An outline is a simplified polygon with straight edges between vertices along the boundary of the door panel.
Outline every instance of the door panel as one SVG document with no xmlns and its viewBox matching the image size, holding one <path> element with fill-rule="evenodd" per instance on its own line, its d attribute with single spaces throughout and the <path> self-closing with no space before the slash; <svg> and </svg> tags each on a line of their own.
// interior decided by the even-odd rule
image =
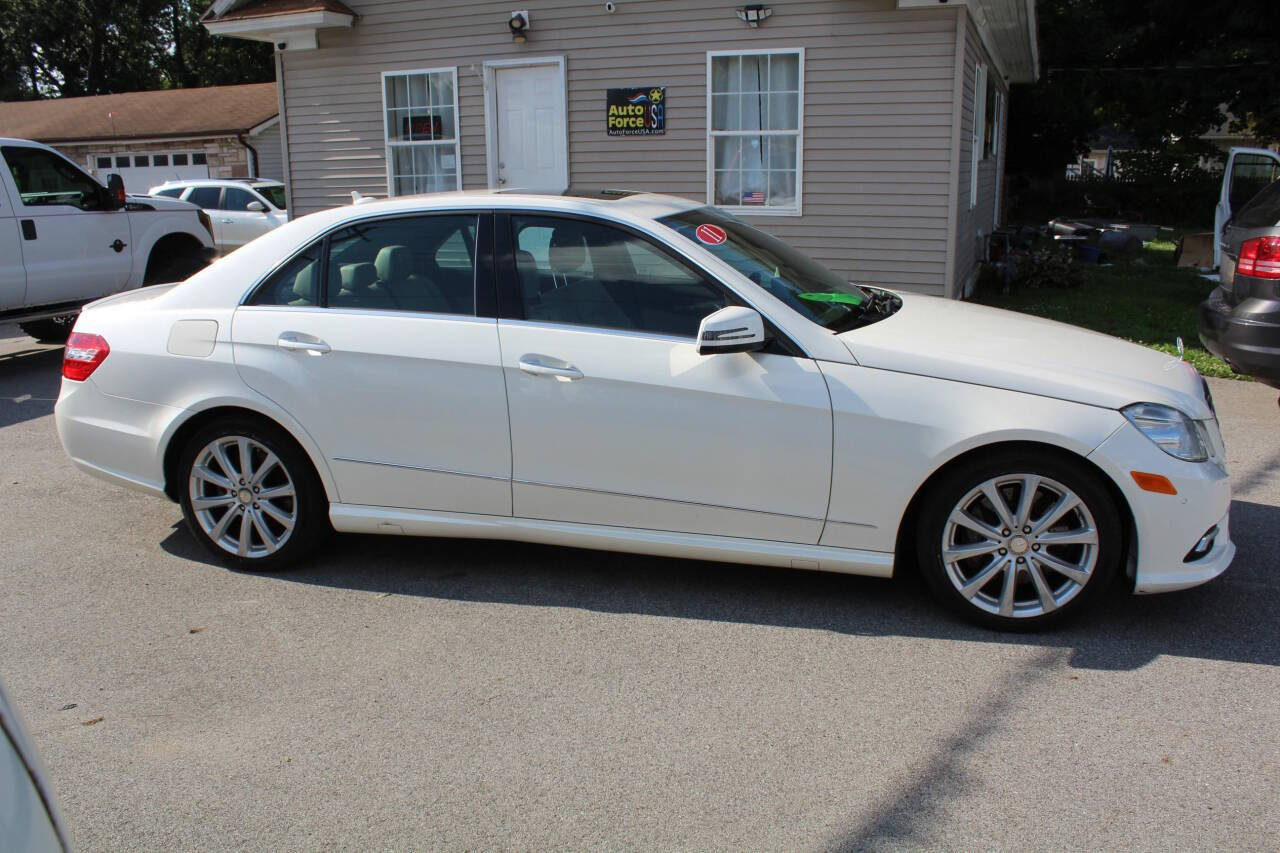
<svg viewBox="0 0 1280 853">
<path fill-rule="evenodd" d="M 1280 155 L 1266 149 L 1244 148 L 1232 148 L 1228 156 L 1218 203 L 1215 209 L 1214 266 L 1221 267 L 1225 225 L 1257 192 L 1280 177 Z"/>
<path fill-rule="evenodd" d="M 493 111 L 496 122 L 497 161 L 492 171 L 500 187 L 559 192 L 567 187 L 567 154 L 565 146 L 564 83 L 559 64 L 494 68 L 496 100 Z"/>
<path fill-rule="evenodd" d="M 679 338 L 503 320 L 500 330 L 509 401 L 513 457 L 513 513 L 522 517 L 809 543 L 817 543 L 826 513 L 831 471 L 831 409 L 825 381 L 809 359 L 761 353 L 699 356 L 694 341 Z M 528 372 L 537 363 L 582 374 Z"/>
<path fill-rule="evenodd" d="M 129 219 L 126 210 L 101 210 L 101 186 L 64 158 L 42 149 L 19 146 L 6 146 L 3 153 L 18 195 L 12 206 L 19 223 L 29 221 L 22 240 L 22 252 L 28 283 L 24 303 L 33 306 L 90 299 L 118 292 L 129 283 L 133 262 Z"/>
<path fill-rule="evenodd" d="M 26 281 L 21 242 L 20 226 L 9 203 L 4 182 L 0 180 L 0 310 L 15 308 L 24 305 Z"/>
<path fill-rule="evenodd" d="M 328 461 L 343 503 L 502 515 L 511 515 L 509 431 L 495 320 L 482 318 L 357 310 L 245 306 L 237 310 L 232 330 L 237 368 L 247 384 L 288 411 L 311 435 Z M 323 343 L 329 350 L 316 356 L 304 349 L 282 349 L 279 340 L 290 333 L 304 343 Z"/>
</svg>

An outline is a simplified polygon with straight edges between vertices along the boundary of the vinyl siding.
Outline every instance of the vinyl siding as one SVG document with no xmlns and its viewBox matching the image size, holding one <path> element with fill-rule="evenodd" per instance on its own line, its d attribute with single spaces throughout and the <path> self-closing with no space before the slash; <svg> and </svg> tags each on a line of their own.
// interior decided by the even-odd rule
<svg viewBox="0 0 1280 853">
<path fill-rule="evenodd" d="M 276 124 L 255 136 L 249 137 L 250 144 L 254 146 L 258 156 L 258 177 L 282 180 L 284 175 L 282 142 L 279 124 Z"/>
<path fill-rule="evenodd" d="M 979 33 L 966 12 L 965 53 L 961 118 L 960 149 L 956 219 L 956 245 L 953 295 L 964 296 L 964 288 L 973 284 L 982 255 L 985 238 L 999 225 L 995 221 L 996 194 L 1002 185 L 1003 175 L 998 174 L 998 165 L 1004 164 L 994 156 L 978 161 L 977 203 L 971 207 L 972 135 L 975 118 L 977 63 L 986 64 L 988 77 L 1004 100 L 1005 118 L 1000 128 L 999 150 L 1003 151 L 1008 105 L 1008 89 L 983 45 Z"/>
<path fill-rule="evenodd" d="M 709 50 L 805 48 L 802 216 L 752 216 L 750 220 L 855 280 L 942 294 L 950 209 L 952 106 L 956 16 L 954 10 L 895 10 L 893 0 L 787 1 L 772 2 L 773 16 L 755 30 L 737 20 L 733 5 L 711 7 L 691 0 L 625 0 L 609 15 L 598 0 L 565 0 L 532 7 L 528 43 L 514 45 L 506 28 L 511 3 L 350 2 L 360 17 L 351 29 L 321 30 L 318 49 L 282 55 L 293 201 L 299 214 L 349 201 L 351 190 L 378 197 L 387 193 L 380 86 L 381 71 L 457 67 L 459 90 L 460 153 L 464 189 L 487 186 L 483 62 L 518 57 L 566 57 L 570 184 L 585 188 L 626 188 L 666 192 L 705 202 L 707 175 L 706 55 Z M 605 88 L 634 85 L 667 86 L 667 134 L 655 137 L 608 137 L 605 126 Z"/>
</svg>

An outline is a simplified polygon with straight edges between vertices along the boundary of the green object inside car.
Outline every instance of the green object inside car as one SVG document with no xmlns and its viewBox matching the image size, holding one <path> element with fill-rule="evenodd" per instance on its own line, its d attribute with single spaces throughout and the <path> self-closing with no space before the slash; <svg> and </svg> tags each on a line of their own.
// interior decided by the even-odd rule
<svg viewBox="0 0 1280 853">
<path fill-rule="evenodd" d="M 797 293 L 798 298 L 814 302 L 847 304 L 852 305 L 861 305 L 864 301 L 862 295 L 855 293 L 829 292 L 808 292 L 806 293 Z"/>
</svg>

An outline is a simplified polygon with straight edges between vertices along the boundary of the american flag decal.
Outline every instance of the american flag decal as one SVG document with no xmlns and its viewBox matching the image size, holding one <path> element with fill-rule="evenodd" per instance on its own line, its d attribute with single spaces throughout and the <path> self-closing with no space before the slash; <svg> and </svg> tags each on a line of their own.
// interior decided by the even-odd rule
<svg viewBox="0 0 1280 853">
<path fill-rule="evenodd" d="M 743 193 L 742 200 L 742 204 L 765 204 L 765 194 L 761 191 L 751 191 Z"/>
</svg>

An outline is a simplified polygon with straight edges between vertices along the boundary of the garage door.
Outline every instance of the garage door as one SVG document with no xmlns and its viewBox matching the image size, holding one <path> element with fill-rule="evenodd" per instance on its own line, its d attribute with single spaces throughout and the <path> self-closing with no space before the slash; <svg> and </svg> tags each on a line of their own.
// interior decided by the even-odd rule
<svg viewBox="0 0 1280 853">
<path fill-rule="evenodd" d="M 173 152 L 161 154 L 147 154 L 100 156 L 95 158 L 96 174 L 104 184 L 109 174 L 119 174 L 123 180 L 127 191 L 136 194 L 146 194 L 150 188 L 171 180 L 200 179 L 210 177 L 206 157 L 203 152 Z"/>
</svg>

